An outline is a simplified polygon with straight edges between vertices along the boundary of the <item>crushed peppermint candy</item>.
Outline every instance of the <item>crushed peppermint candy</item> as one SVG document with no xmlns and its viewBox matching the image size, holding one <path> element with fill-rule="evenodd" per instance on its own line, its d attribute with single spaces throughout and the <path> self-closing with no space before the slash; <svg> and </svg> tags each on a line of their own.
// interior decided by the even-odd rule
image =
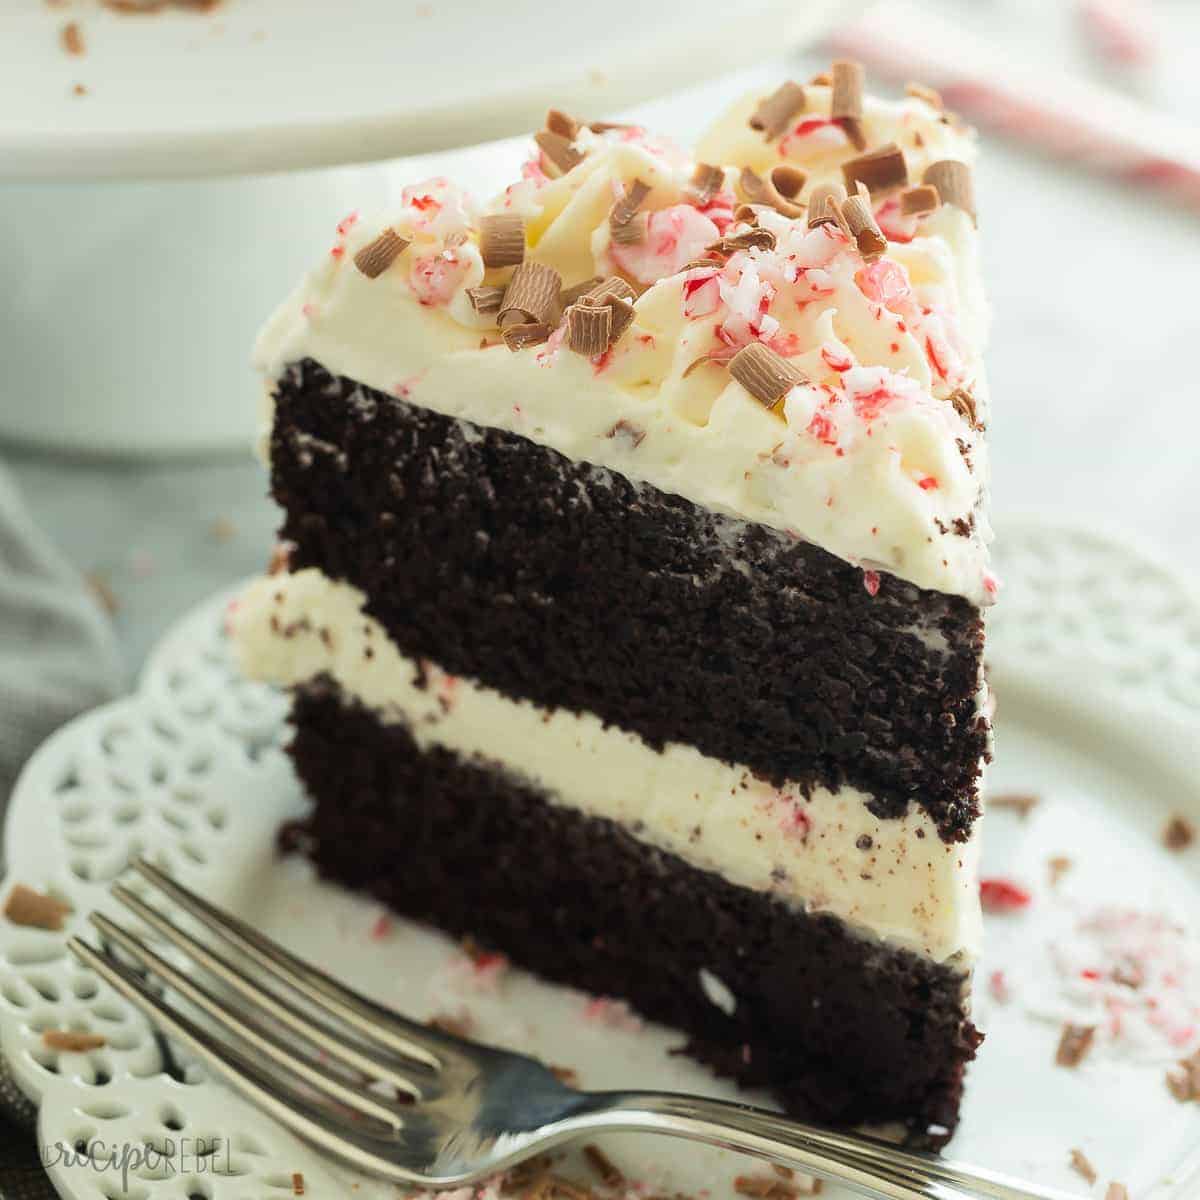
<svg viewBox="0 0 1200 1200">
<path fill-rule="evenodd" d="M 642 1028 L 643 1022 L 630 1008 L 624 1000 L 607 997 L 593 997 L 586 1002 L 583 1011 L 583 1019 L 587 1022 L 626 1032 L 637 1032 Z"/>
<path fill-rule="evenodd" d="M 994 913 L 1010 913 L 1019 911 L 1028 907 L 1032 900 L 1031 893 L 1011 880 L 1000 878 L 987 878 L 980 881 L 980 897 L 984 911 Z"/>
</svg>

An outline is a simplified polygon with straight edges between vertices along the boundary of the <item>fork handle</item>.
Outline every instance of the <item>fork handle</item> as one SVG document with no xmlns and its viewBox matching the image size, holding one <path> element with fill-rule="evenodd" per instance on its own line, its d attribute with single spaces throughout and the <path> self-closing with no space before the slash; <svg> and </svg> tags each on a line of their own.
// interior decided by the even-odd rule
<svg viewBox="0 0 1200 1200">
<path fill-rule="evenodd" d="M 682 1138 L 743 1153 L 810 1174 L 839 1182 L 872 1200 L 1079 1200 L 1079 1196 L 1030 1184 L 987 1169 L 960 1164 L 931 1153 L 908 1151 L 872 1138 L 814 1127 L 756 1107 L 698 1097 L 648 1092 L 607 1092 L 588 1095 L 579 1109 L 563 1122 L 573 1135 L 587 1131 L 641 1131 Z"/>
</svg>

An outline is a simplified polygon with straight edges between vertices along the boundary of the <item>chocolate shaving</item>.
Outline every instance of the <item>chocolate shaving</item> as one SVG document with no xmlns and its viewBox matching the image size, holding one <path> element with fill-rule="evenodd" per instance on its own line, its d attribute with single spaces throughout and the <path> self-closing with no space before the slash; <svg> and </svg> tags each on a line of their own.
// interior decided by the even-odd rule
<svg viewBox="0 0 1200 1200">
<path fill-rule="evenodd" d="M 722 264 L 712 258 L 692 260 L 680 267 L 677 274 L 683 274 L 692 270 L 706 268 L 720 268 Z"/>
<path fill-rule="evenodd" d="M 480 218 L 480 252 L 485 267 L 496 268 L 519 265 L 523 260 L 525 253 L 525 222 L 521 216 L 514 214 L 491 214 Z"/>
<path fill-rule="evenodd" d="M 720 190 L 724 183 L 725 173 L 721 167 L 703 163 L 697 163 L 689 182 L 684 189 L 684 196 L 698 208 L 704 208 L 709 205 Z"/>
<path fill-rule="evenodd" d="M 493 315 L 499 313 L 507 289 L 502 286 L 483 285 L 466 289 L 466 294 L 474 312 L 480 315 Z"/>
<path fill-rule="evenodd" d="M 734 211 L 734 221 L 737 223 L 756 225 L 758 222 L 759 212 L 753 205 L 746 203 L 742 203 L 737 206 Z"/>
<path fill-rule="evenodd" d="M 637 293 L 628 281 L 617 275 L 613 275 L 600 280 L 587 294 L 602 303 L 606 303 L 605 297 L 611 295 L 623 300 L 630 301 L 636 298 Z"/>
<path fill-rule="evenodd" d="M 794 203 L 778 188 L 775 178 L 781 171 L 780 179 L 786 188 L 795 188 L 797 175 L 801 176 L 799 187 L 803 186 L 803 173 L 792 168 L 774 167 L 768 179 L 764 179 L 748 167 L 743 167 L 739 177 L 739 186 L 748 203 L 767 205 L 789 218 L 800 217 L 804 211 L 803 206 Z M 797 186 L 793 195 L 799 191 Z"/>
<path fill-rule="evenodd" d="M 545 117 L 544 128 L 549 132 L 572 143 L 577 136 L 581 127 L 580 122 L 568 114 L 555 108 L 550 108 Z"/>
<path fill-rule="evenodd" d="M 7 920 L 16 925 L 58 931 L 62 929 L 65 917 L 72 911 L 70 906 L 51 896 L 38 891 L 18 882 L 10 893 L 3 910 L 3 914 Z"/>
<path fill-rule="evenodd" d="M 1078 1174 L 1085 1179 L 1089 1186 L 1094 1183 L 1098 1177 L 1096 1170 L 1084 1153 L 1077 1148 L 1071 1148 L 1070 1153 L 1070 1166 Z"/>
<path fill-rule="evenodd" d="M 968 388 L 958 387 L 953 390 L 947 398 L 947 400 L 966 423 L 971 430 L 978 431 L 983 428 L 978 419 L 977 404 L 973 394 Z"/>
<path fill-rule="evenodd" d="M 977 216 L 972 173 L 969 166 L 956 160 L 940 160 L 929 165 L 924 172 L 922 182 L 936 187 L 942 205 L 952 205 L 959 208 L 971 216 L 973 222 L 977 223 Z"/>
<path fill-rule="evenodd" d="M 1008 810 L 1016 812 L 1021 818 L 1027 817 L 1031 811 L 1039 805 L 1041 797 L 1028 793 L 1006 793 L 988 797 L 987 802 L 987 807 L 994 810 Z"/>
<path fill-rule="evenodd" d="M 1126 1186 L 1116 1181 L 1110 1182 L 1106 1190 L 1104 1200 L 1131 1200 Z"/>
<path fill-rule="evenodd" d="M 767 229 L 754 228 L 732 236 L 726 236 L 706 247 L 706 251 L 728 257 L 738 251 L 754 248 L 768 251 L 776 249 L 777 241 L 775 234 Z"/>
<path fill-rule="evenodd" d="M 595 1143 L 583 1146 L 583 1153 L 589 1164 L 606 1186 L 612 1188 L 622 1187 L 625 1183 L 625 1176 Z"/>
<path fill-rule="evenodd" d="M 940 200 L 937 188 L 930 184 L 924 184 L 904 190 L 900 195 L 900 212 L 902 216 L 920 216 L 936 210 L 939 206 Z"/>
<path fill-rule="evenodd" d="M 1196 829 L 1192 822 L 1180 814 L 1173 814 L 1167 823 L 1163 832 L 1163 843 L 1166 848 L 1173 851 L 1181 851 L 1187 849 L 1196 839 Z"/>
<path fill-rule="evenodd" d="M 824 183 L 815 186 L 809 198 L 808 209 L 808 224 L 810 228 L 827 223 L 838 223 L 837 208 L 847 197 L 846 190 L 838 183 Z"/>
<path fill-rule="evenodd" d="M 816 86 L 829 87 L 832 83 L 832 77 L 828 71 L 822 71 L 813 75 L 809 81 L 810 86 Z"/>
<path fill-rule="evenodd" d="M 727 365 L 726 352 L 718 350 L 705 353 L 692 360 L 684 370 L 681 377 L 687 379 L 693 372 L 701 367 L 709 365 L 718 366 Z"/>
<path fill-rule="evenodd" d="M 628 123 L 601 121 L 589 122 L 587 126 L 589 130 L 595 133 L 600 134 L 612 131 L 623 131 L 640 129 L 641 127 L 632 123 Z"/>
<path fill-rule="evenodd" d="M 601 305 L 587 297 L 567 309 L 567 344 L 572 351 L 590 358 L 605 352 L 610 344 L 614 310 L 608 305 Z"/>
<path fill-rule="evenodd" d="M 548 339 L 552 330 L 550 325 L 546 323 L 526 323 L 524 324 L 509 325 L 502 330 L 502 337 L 506 346 L 512 351 L 543 343 Z"/>
<path fill-rule="evenodd" d="M 1067 1023 L 1063 1028 L 1056 1052 L 1055 1061 L 1059 1067 L 1074 1068 L 1081 1063 L 1092 1047 L 1096 1032 L 1096 1026 L 1078 1026 Z"/>
<path fill-rule="evenodd" d="M 841 165 L 847 192 L 853 192 L 860 180 L 872 195 L 907 186 L 908 180 L 908 171 L 906 159 L 901 148 L 893 142 L 849 160 Z"/>
<path fill-rule="evenodd" d="M 369 279 L 375 279 L 388 269 L 395 260 L 411 242 L 401 237 L 390 227 L 385 229 L 374 239 L 355 254 L 353 261 L 358 270 Z"/>
<path fill-rule="evenodd" d="M 644 429 L 625 419 L 621 419 L 615 423 L 605 437 L 610 439 L 623 438 L 631 443 L 633 449 L 638 448 L 647 435 Z"/>
<path fill-rule="evenodd" d="M 822 1186 L 820 1180 L 807 1176 L 781 1175 L 777 1172 L 774 1176 L 753 1175 L 736 1177 L 733 1184 L 734 1191 L 739 1194 L 761 1200 L 794 1200 L 802 1196 L 815 1196 L 821 1194 Z"/>
<path fill-rule="evenodd" d="M 594 276 L 561 291 L 559 301 L 562 308 L 568 307 L 582 296 L 586 295 L 605 280 L 599 276 Z"/>
<path fill-rule="evenodd" d="M 861 193 L 847 198 L 840 206 L 840 214 L 843 219 L 839 223 L 849 235 L 865 259 L 869 261 L 876 259 L 886 251 L 888 243 L 877 223 L 869 202 Z M 835 215 L 838 209 L 835 202 Z"/>
<path fill-rule="evenodd" d="M 855 148 L 861 151 L 866 149 L 866 141 L 862 126 L 865 73 L 862 64 L 851 60 L 839 60 L 832 63 L 831 119 L 842 128 Z"/>
<path fill-rule="evenodd" d="M 806 380 L 803 374 L 784 358 L 760 342 L 754 342 L 740 349 L 729 362 L 729 372 L 752 396 L 769 409 L 774 410 L 794 386 Z"/>
<path fill-rule="evenodd" d="M 944 102 L 939 92 L 932 88 L 916 82 L 911 82 L 905 85 L 905 94 L 922 100 L 929 104 L 930 106 L 940 110 L 944 108 Z"/>
<path fill-rule="evenodd" d="M 793 81 L 786 81 L 772 93 L 760 101 L 749 121 L 750 128 L 763 132 L 766 141 L 773 141 L 785 131 L 794 117 L 805 109 L 806 97 L 803 87 Z"/>
<path fill-rule="evenodd" d="M 99 1049 L 107 1044 L 107 1040 L 103 1035 L 91 1033 L 65 1030 L 47 1029 L 42 1032 L 42 1041 L 45 1048 L 72 1053 L 84 1053 Z"/>
<path fill-rule="evenodd" d="M 556 324 L 559 316 L 559 296 L 561 289 L 561 278 L 558 272 L 542 263 L 526 260 L 515 268 L 498 311 L 498 322 L 502 330 L 512 324 Z"/>
<path fill-rule="evenodd" d="M 577 1071 L 572 1068 L 555 1065 L 551 1064 L 548 1068 L 552 1075 L 561 1083 L 565 1086 L 576 1089 L 579 1085 L 579 1076 Z"/>
<path fill-rule="evenodd" d="M 646 232 L 644 214 L 639 214 L 639 209 L 652 189 L 640 179 L 635 179 L 625 190 L 623 196 L 614 203 L 609 214 L 609 227 L 611 240 L 618 244 L 635 244 L 644 240 Z"/>
<path fill-rule="evenodd" d="M 583 160 L 584 155 L 573 147 L 572 140 L 559 133 L 548 130 L 541 130 L 536 134 L 534 139 L 546 160 L 563 175 Z"/>
</svg>

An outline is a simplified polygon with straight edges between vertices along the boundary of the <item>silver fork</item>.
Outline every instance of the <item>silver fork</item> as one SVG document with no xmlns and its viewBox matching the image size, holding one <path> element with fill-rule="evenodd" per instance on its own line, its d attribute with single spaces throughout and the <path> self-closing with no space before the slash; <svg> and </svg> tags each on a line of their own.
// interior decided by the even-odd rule
<svg viewBox="0 0 1200 1200">
<path fill-rule="evenodd" d="M 89 918 L 105 942 L 102 951 L 75 937 L 69 948 L 168 1035 L 186 1047 L 273 1118 L 322 1150 L 371 1176 L 424 1189 L 453 1188 L 481 1180 L 569 1141 L 602 1133 L 639 1131 L 677 1137 L 737 1151 L 842 1184 L 874 1200 L 1076 1200 L 1067 1194 L 854 1134 L 813 1127 L 758 1108 L 693 1096 L 633 1091 L 586 1093 L 569 1088 L 537 1060 L 468 1041 L 405 1019 L 356 994 L 195 894 L 143 858 L 132 865 L 140 877 L 208 930 L 242 961 L 217 953 L 118 882 L 111 894 L 166 943 L 223 984 L 229 994 L 219 995 L 100 912 Z M 203 1025 L 168 1004 L 145 979 L 149 973 L 205 1017 Z"/>
</svg>

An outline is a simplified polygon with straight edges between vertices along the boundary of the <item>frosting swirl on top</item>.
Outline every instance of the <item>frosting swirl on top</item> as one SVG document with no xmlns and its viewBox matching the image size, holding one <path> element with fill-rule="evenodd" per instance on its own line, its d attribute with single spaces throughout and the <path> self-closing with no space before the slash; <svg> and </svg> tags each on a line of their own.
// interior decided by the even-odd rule
<svg viewBox="0 0 1200 1200">
<path fill-rule="evenodd" d="M 844 164 L 860 155 L 840 126 L 821 116 L 828 88 L 806 88 L 805 109 L 772 141 L 748 124 L 761 98 L 749 97 L 721 119 L 700 144 L 710 186 L 697 188 L 697 163 L 673 145 L 634 126 L 574 130 L 566 165 L 536 151 L 514 183 L 481 210 L 444 178 L 409 188 L 386 221 L 343 221 L 333 251 L 273 317 L 260 338 L 257 360 L 272 380 L 292 361 L 312 356 L 330 370 L 447 414 L 508 430 L 712 508 L 806 538 L 871 573 L 881 569 L 926 587 L 988 603 L 994 593 L 981 506 L 987 482 L 987 396 L 981 358 L 987 321 L 978 278 L 974 218 L 953 204 L 903 217 L 897 189 L 872 195 L 869 208 L 889 242 L 882 255 L 861 250 L 843 221 L 786 216 L 770 203 L 748 204 L 742 167 L 766 176 L 783 161 L 806 176 L 783 209 L 800 212 L 816 187 L 841 181 Z M 484 293 L 498 294 L 522 267 L 486 267 L 479 245 L 479 223 L 485 213 L 506 213 L 524 220 L 527 259 L 556 271 L 564 288 L 607 275 L 633 286 L 632 318 L 605 349 L 584 355 L 570 349 L 568 316 L 556 311 L 526 338 L 501 341 Z M 912 182 L 940 159 L 971 160 L 973 139 L 922 98 L 865 102 L 861 127 L 869 145 L 893 141 L 902 146 Z M 768 408 L 728 371 L 730 359 L 756 342 L 790 363 L 800 381 Z M 388 227 L 410 244 L 388 269 L 372 279 L 354 268 L 353 257 Z M 640 197 L 632 236 L 614 236 L 614 205 Z"/>
</svg>

